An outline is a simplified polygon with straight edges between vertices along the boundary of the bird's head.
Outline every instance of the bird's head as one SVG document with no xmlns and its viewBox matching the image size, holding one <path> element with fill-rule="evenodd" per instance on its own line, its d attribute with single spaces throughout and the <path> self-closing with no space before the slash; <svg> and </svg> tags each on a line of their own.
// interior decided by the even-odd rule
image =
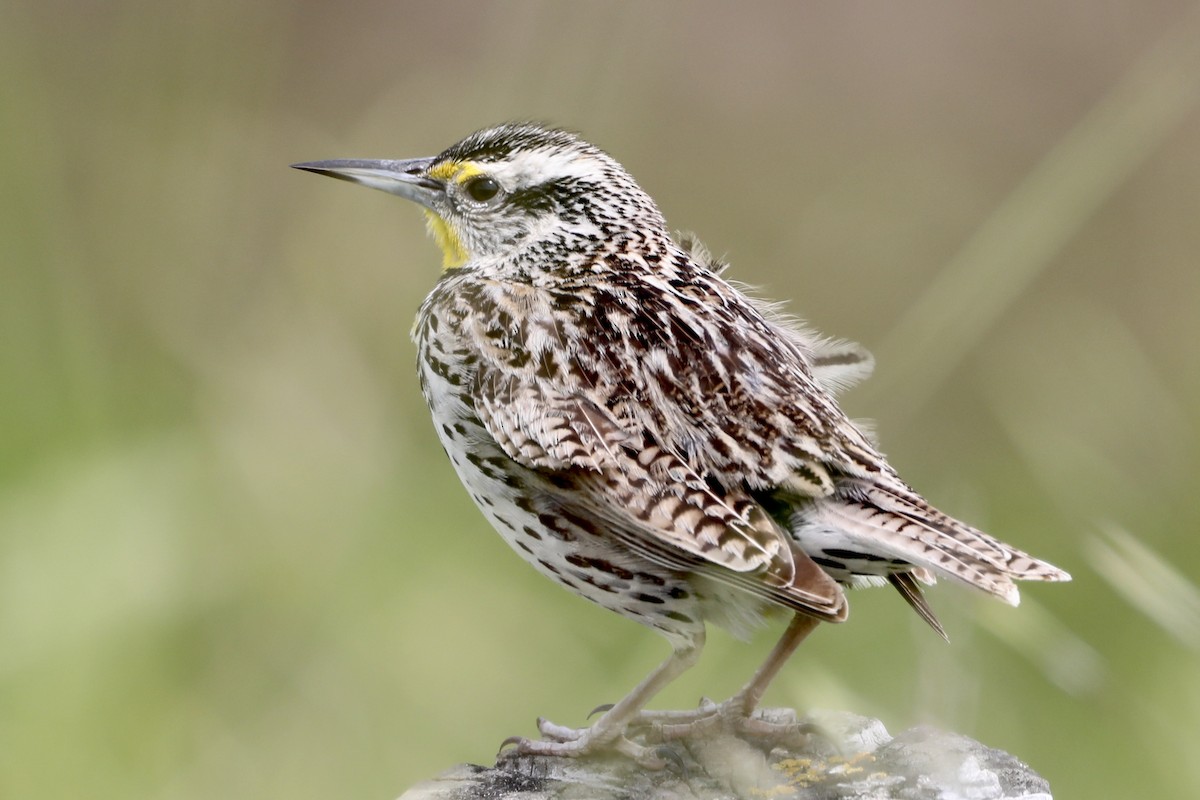
<svg viewBox="0 0 1200 800">
<path fill-rule="evenodd" d="M 506 124 L 476 132 L 434 157 L 399 160 L 340 160 L 300 163 L 293 167 L 361 184 L 409 199 L 425 208 L 430 232 L 443 251 L 444 267 L 453 268 L 492 258 L 510 256 L 531 245 L 575 251 L 598 248 L 599 243 L 666 228 L 658 208 L 619 163 L 598 148 L 565 131 L 529 124 Z"/>
</svg>

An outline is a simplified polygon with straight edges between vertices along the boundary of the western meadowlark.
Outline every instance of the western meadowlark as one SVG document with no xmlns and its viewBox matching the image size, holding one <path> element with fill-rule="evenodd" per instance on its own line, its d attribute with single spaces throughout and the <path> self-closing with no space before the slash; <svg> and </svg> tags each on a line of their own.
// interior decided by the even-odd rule
<svg viewBox="0 0 1200 800">
<path fill-rule="evenodd" d="M 672 235 L 655 203 L 615 159 L 571 133 L 532 124 L 506 124 L 476 132 L 434 157 L 405 160 L 343 160 L 302 163 L 295 167 L 393 193 L 424 207 L 430 232 L 443 251 L 445 272 L 421 306 L 414 329 L 420 384 L 442 444 L 474 502 L 511 547 L 537 570 L 575 593 L 664 634 L 674 652 L 639 685 L 588 728 L 576 730 L 538 721 L 543 739 L 510 738 L 516 752 L 577 756 L 610 746 L 649 763 L 655 755 L 625 735 L 635 721 L 668 719 L 686 726 L 718 718 L 745 727 L 770 680 L 818 621 L 843 622 L 849 610 L 843 587 L 890 584 L 936 631 L 945 635 L 918 588 L 943 575 L 1018 604 L 1017 579 L 1068 581 L 1069 575 L 935 509 L 897 475 L 869 437 L 840 411 L 833 393 L 869 374 L 873 360 L 859 345 L 820 337 L 722 278 L 723 269 L 696 242 Z M 644 712 L 648 699 L 697 660 L 709 621 L 745 635 L 774 607 L 793 612 L 792 622 L 762 667 L 733 699 L 689 712 Z"/>
</svg>

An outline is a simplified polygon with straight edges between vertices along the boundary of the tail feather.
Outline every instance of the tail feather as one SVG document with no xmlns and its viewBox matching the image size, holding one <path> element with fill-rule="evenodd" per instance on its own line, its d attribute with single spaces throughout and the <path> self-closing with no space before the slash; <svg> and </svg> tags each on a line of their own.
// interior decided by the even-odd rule
<svg viewBox="0 0 1200 800">
<path fill-rule="evenodd" d="M 941 636 L 948 643 L 949 638 L 944 628 L 927 602 L 918 583 L 911 572 L 893 572 L 887 578 L 913 610 Z"/>
<path fill-rule="evenodd" d="M 902 516 L 917 524 L 950 539 L 957 547 L 946 542 L 941 536 L 934 543 L 944 543 L 944 547 L 966 553 L 989 564 L 1015 580 L 1069 581 L 1072 576 L 1055 566 L 1030 555 L 940 511 L 910 490 L 903 493 L 884 487 L 874 486 L 867 490 L 867 496 L 883 510 Z"/>
<path fill-rule="evenodd" d="M 854 481 L 833 497 L 819 499 L 800 512 L 801 524 L 793 527 L 793 533 L 801 545 L 813 553 L 836 539 L 840 548 L 885 555 L 892 559 L 948 577 L 986 591 L 1012 605 L 1019 604 L 1019 592 L 1013 580 L 1070 581 L 1066 572 L 1035 558 L 941 512 L 903 485 L 887 486 L 865 481 Z M 917 588 L 915 580 L 901 579 L 902 587 L 891 576 L 908 570 L 889 567 L 888 579 L 924 618 L 925 614 L 913 598 L 920 595 L 908 590 Z"/>
</svg>

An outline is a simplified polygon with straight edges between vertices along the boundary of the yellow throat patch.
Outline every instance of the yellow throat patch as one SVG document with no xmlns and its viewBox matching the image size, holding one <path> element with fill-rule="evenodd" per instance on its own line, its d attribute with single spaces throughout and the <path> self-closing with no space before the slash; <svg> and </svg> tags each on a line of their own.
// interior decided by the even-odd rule
<svg viewBox="0 0 1200 800">
<path fill-rule="evenodd" d="M 432 211 L 426 210 L 427 230 L 441 249 L 443 256 L 443 268 L 448 269 L 460 267 L 467 261 L 468 255 L 459 237 L 450 224 L 441 217 Z"/>
<path fill-rule="evenodd" d="M 427 229 L 442 251 L 443 257 L 443 269 L 449 269 L 459 267 L 466 263 L 469 255 L 459 236 L 450 223 L 432 211 L 426 210 Z M 448 183 L 452 181 L 460 185 L 483 172 L 475 163 L 449 161 L 437 166 L 429 172 L 430 177 L 444 181 Z"/>
</svg>

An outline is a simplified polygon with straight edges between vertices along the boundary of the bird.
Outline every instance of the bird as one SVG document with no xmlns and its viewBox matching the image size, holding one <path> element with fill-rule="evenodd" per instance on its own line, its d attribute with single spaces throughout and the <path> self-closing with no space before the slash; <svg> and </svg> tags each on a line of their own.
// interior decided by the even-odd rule
<svg viewBox="0 0 1200 800">
<path fill-rule="evenodd" d="M 512 121 L 476 131 L 431 158 L 330 160 L 293 164 L 296 168 L 388 192 L 419 205 L 442 256 L 442 274 L 420 307 L 413 329 L 419 382 L 441 444 L 474 503 L 512 549 L 539 572 L 578 595 L 661 633 L 672 653 L 629 693 L 585 728 L 569 728 L 539 718 L 540 738 L 509 737 L 501 752 L 576 757 L 613 750 L 648 764 L 662 764 L 656 750 L 636 740 L 639 724 L 665 721 L 685 731 L 716 719 L 750 730 L 764 691 L 798 646 L 820 624 L 847 620 L 847 589 L 888 584 L 940 635 L 946 635 L 920 588 L 945 577 L 1018 605 L 1017 580 L 1067 581 L 1069 574 L 936 509 L 896 474 L 866 428 L 842 412 L 835 395 L 870 374 L 874 360 L 859 344 L 820 335 L 740 283 L 692 236 L 672 232 L 657 204 L 618 161 L 574 132 L 538 123 Z M 791 615 L 786 629 L 764 663 L 731 699 L 687 711 L 647 711 L 649 700 L 699 659 L 708 623 L 745 637 L 776 612 Z"/>
</svg>

